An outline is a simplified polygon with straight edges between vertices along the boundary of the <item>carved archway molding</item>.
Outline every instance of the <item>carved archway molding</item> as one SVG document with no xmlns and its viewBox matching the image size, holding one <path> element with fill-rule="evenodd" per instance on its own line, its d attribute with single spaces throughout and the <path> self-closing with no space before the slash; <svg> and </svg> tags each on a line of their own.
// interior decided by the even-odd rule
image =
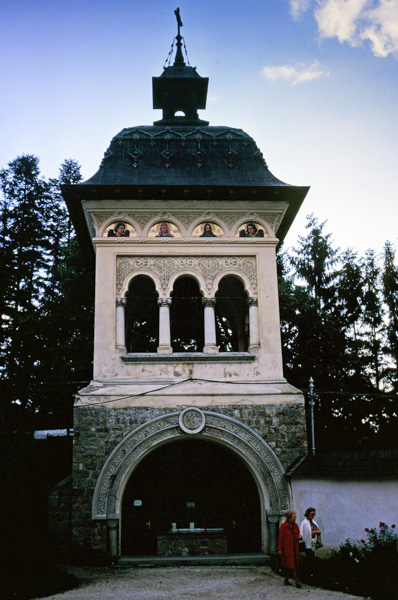
<svg viewBox="0 0 398 600">
<path fill-rule="evenodd" d="M 202 411 L 195 407 L 189 407 L 182 411 L 170 413 L 154 419 L 135 429 L 124 438 L 109 456 L 97 480 L 92 503 L 92 518 L 96 520 L 107 520 L 108 524 L 120 518 L 123 493 L 130 476 L 139 463 L 152 451 L 165 443 L 181 440 L 193 435 L 197 438 L 221 444 L 240 456 L 251 472 L 259 488 L 263 520 L 263 530 L 266 523 L 265 514 L 279 516 L 293 505 L 290 489 L 284 475 L 284 470 L 278 458 L 269 445 L 251 429 L 233 418 L 209 411 Z"/>
<path fill-rule="evenodd" d="M 116 263 L 116 293 L 123 296 L 127 291 L 129 282 L 138 272 L 150 276 L 155 275 L 156 282 L 160 283 L 159 294 L 165 294 L 170 293 L 172 284 L 175 278 L 188 272 L 197 276 L 200 281 L 200 287 L 209 293 L 214 290 L 215 281 L 219 276 L 232 275 L 240 276 L 250 296 L 257 294 L 258 289 L 256 256 L 247 255 L 239 256 L 168 256 L 164 257 L 152 256 L 130 256 L 118 255 Z"/>
</svg>

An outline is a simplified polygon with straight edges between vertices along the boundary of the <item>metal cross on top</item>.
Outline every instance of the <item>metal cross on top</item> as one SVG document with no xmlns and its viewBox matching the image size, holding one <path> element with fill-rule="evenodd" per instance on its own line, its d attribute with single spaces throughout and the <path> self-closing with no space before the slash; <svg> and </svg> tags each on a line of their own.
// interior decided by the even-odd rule
<svg viewBox="0 0 398 600">
<path fill-rule="evenodd" d="M 178 27 L 178 36 L 180 36 L 180 27 L 184 26 L 183 25 L 180 15 L 180 10 L 178 6 L 177 9 L 174 11 L 176 16 Z"/>
</svg>

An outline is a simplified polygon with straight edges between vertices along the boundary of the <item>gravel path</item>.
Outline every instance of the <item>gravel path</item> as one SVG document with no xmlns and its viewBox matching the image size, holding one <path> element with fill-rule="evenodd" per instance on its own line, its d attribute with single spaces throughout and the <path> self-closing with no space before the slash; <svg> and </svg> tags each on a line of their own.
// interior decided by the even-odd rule
<svg viewBox="0 0 398 600">
<path fill-rule="evenodd" d="M 286 600 L 303 598 L 307 600 L 362 600 L 357 596 L 324 590 L 304 585 L 302 589 L 283 585 L 283 578 L 275 574 L 269 567 L 259 566 L 209 566 L 189 567 L 176 567 L 129 568 L 123 569 L 69 567 L 64 568 L 85 583 L 77 589 L 50 596 L 43 600 L 179 600 L 193 600 L 197 599 L 216 600 Z"/>
</svg>

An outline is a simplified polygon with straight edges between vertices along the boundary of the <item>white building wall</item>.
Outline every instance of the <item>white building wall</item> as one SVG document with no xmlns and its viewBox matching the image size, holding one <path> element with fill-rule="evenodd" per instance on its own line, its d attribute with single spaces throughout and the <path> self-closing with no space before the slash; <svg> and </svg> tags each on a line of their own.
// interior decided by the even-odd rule
<svg viewBox="0 0 398 600">
<path fill-rule="evenodd" d="M 316 520 L 322 532 L 322 539 L 325 546 L 337 546 L 344 542 L 347 537 L 354 543 L 358 540 L 366 538 L 365 528 L 378 527 L 381 521 L 390 526 L 395 523 L 398 529 L 398 480 L 345 481 L 335 480 L 319 480 L 302 478 L 292 479 L 291 483 L 295 509 L 297 513 L 297 521 L 299 525 L 304 518 L 304 511 L 311 506 L 316 508 Z"/>
</svg>

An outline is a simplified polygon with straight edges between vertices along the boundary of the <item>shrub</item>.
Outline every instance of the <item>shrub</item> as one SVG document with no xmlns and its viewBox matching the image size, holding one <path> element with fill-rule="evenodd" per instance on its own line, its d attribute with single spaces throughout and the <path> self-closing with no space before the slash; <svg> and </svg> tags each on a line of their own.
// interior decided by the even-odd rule
<svg viewBox="0 0 398 600">
<path fill-rule="evenodd" d="M 328 559 L 320 560 L 315 557 L 312 561 L 303 560 L 300 569 L 303 582 L 325 588 L 367 597 L 373 600 L 384 600 L 395 597 L 398 584 L 397 555 L 398 545 L 398 536 L 395 531 L 395 525 L 389 526 L 380 521 L 379 528 L 365 529 L 366 537 L 353 543 L 348 537 L 340 547 L 338 551 Z"/>
</svg>

